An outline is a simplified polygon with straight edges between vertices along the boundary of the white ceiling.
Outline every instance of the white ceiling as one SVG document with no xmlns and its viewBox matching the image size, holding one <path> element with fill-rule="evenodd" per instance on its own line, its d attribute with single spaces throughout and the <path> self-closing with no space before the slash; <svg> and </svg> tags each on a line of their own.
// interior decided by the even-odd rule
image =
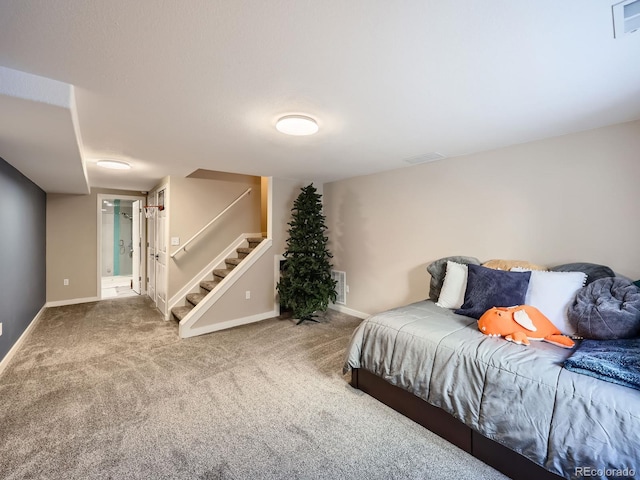
<svg viewBox="0 0 640 480">
<path fill-rule="evenodd" d="M 74 85 L 82 153 L 91 186 L 146 190 L 167 174 L 186 176 L 198 168 L 256 175 L 270 175 L 326 181 L 407 166 L 402 160 L 434 152 L 455 156 L 598 127 L 640 118 L 640 32 L 614 40 L 610 0 L 540 0 L 533 2 L 506 0 L 423 0 L 392 2 L 385 0 L 252 0 L 197 0 L 165 2 L 119 0 L 80 2 L 73 0 L 0 0 L 0 66 Z M 311 137 L 287 137 L 273 128 L 279 115 L 304 112 L 317 118 L 321 132 Z M 135 167 L 129 172 L 98 171 L 94 160 L 107 157 L 128 160 Z M 47 133 L 27 125 L 23 138 L 37 145 Z M 20 169 L 22 159 L 9 156 L 0 142 L 0 156 Z M 43 173 L 53 166 L 42 164 Z"/>
<path fill-rule="evenodd" d="M 0 66 L 0 156 L 6 159 L 46 192 L 76 193 L 80 194 L 89 192 L 86 169 L 81 154 L 81 136 L 78 128 L 73 87 L 68 84 L 6 68 Z"/>
</svg>

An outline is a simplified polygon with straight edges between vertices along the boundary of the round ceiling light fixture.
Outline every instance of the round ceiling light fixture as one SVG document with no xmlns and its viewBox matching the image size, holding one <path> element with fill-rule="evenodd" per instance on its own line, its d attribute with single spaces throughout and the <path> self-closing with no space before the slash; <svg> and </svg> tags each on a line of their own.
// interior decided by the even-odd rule
<svg viewBox="0 0 640 480">
<path fill-rule="evenodd" d="M 116 160 L 97 160 L 97 165 L 103 168 L 121 170 L 126 170 L 131 169 L 131 165 L 127 162 Z"/>
<path fill-rule="evenodd" d="M 311 117 L 304 115 L 286 115 L 279 119 L 276 124 L 276 129 L 282 133 L 289 135 L 300 136 L 311 135 L 317 133 L 319 129 L 317 122 Z"/>
</svg>

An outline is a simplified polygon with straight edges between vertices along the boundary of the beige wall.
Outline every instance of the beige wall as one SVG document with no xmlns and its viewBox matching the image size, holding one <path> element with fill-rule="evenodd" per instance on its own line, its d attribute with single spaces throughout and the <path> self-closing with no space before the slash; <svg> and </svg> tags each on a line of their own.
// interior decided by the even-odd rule
<svg viewBox="0 0 640 480">
<path fill-rule="evenodd" d="M 609 127 L 411 167 L 325 184 L 324 199 L 331 250 L 334 254 L 334 268 L 346 271 L 350 292 L 347 296 L 347 307 L 361 312 L 372 313 L 428 297 L 429 278 L 424 267 L 433 260 L 450 255 L 474 255 L 482 261 L 494 258 L 521 259 L 551 266 L 567 262 L 584 261 L 608 265 L 616 271 L 634 279 L 640 278 L 640 222 L 637 215 L 640 202 L 640 120 Z"/>
<path fill-rule="evenodd" d="M 179 237 L 182 245 L 244 192 L 249 188 L 253 188 L 251 194 L 244 198 L 223 216 L 188 247 L 187 252 L 181 252 L 173 259 L 169 258 L 168 299 L 174 295 L 210 262 L 243 233 L 261 233 L 261 181 L 259 177 L 226 174 L 223 180 L 200 178 L 185 178 L 171 177 L 169 184 L 169 237 Z M 179 247 L 169 245 L 169 251 L 174 253 Z"/>
<path fill-rule="evenodd" d="M 140 192 L 102 189 L 92 189 L 90 195 L 47 194 L 46 245 L 46 278 L 47 302 L 92 298 L 98 297 L 98 288 L 97 197 L 99 193 L 127 196 L 141 196 Z M 65 278 L 70 280 L 68 286 L 62 285 Z"/>
<path fill-rule="evenodd" d="M 211 309 L 207 311 L 195 325 L 196 328 L 232 320 L 273 312 L 276 299 L 275 294 L 275 257 L 285 252 L 288 235 L 288 223 L 291 218 L 291 210 L 294 201 L 300 192 L 300 188 L 310 183 L 296 180 L 272 178 L 272 245 L 269 249 L 223 296 Z M 251 299 L 246 301 L 245 294 L 247 290 L 251 292 Z"/>
</svg>

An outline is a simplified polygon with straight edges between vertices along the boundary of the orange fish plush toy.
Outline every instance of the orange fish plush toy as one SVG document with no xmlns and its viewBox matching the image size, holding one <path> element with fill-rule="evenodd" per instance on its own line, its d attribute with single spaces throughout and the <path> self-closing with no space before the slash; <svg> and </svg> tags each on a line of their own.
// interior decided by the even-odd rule
<svg viewBox="0 0 640 480">
<path fill-rule="evenodd" d="M 563 335 L 557 327 L 536 308 L 528 305 L 509 307 L 495 307 L 488 310 L 478 319 L 478 328 L 485 335 L 503 337 L 509 341 L 523 345 L 530 345 L 529 340 L 543 340 L 564 348 L 571 348 L 576 344 L 568 337 Z"/>
</svg>

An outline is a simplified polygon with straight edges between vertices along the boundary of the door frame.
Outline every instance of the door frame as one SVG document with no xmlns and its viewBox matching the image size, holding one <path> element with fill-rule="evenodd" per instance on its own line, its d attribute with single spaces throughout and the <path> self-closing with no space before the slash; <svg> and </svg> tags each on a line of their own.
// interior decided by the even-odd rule
<svg viewBox="0 0 640 480">
<path fill-rule="evenodd" d="M 124 195 L 120 195 L 116 193 L 98 193 L 97 196 L 97 280 L 97 296 L 99 300 L 102 300 L 102 287 L 101 283 L 102 255 L 102 204 L 104 200 L 111 199 L 129 200 L 134 201 L 139 200 L 146 204 L 146 197 L 142 195 L 138 196 Z M 141 254 L 141 266 L 140 274 L 146 279 L 146 257 L 143 262 Z M 142 245 L 146 244 L 146 223 L 143 231 L 141 231 Z M 141 295 L 146 295 L 146 282 L 141 288 Z"/>
<path fill-rule="evenodd" d="M 136 200 L 132 202 L 132 218 L 133 222 L 132 227 L 132 245 L 134 245 L 137 240 L 138 244 L 137 254 L 135 247 L 132 251 L 132 259 L 135 259 L 137 255 L 137 264 L 133 261 L 132 268 L 132 273 L 138 273 L 138 279 L 135 279 L 135 275 L 133 275 L 132 282 L 132 290 L 139 295 L 143 295 L 143 272 L 141 270 L 144 255 L 142 255 L 143 243 L 143 233 L 146 229 L 146 221 L 143 226 L 143 210 L 144 202 L 141 200 Z M 137 232 L 137 238 L 133 234 Z M 136 211 L 136 205 L 137 204 L 138 208 Z M 136 291 L 136 287 L 139 289 Z"/>
</svg>

